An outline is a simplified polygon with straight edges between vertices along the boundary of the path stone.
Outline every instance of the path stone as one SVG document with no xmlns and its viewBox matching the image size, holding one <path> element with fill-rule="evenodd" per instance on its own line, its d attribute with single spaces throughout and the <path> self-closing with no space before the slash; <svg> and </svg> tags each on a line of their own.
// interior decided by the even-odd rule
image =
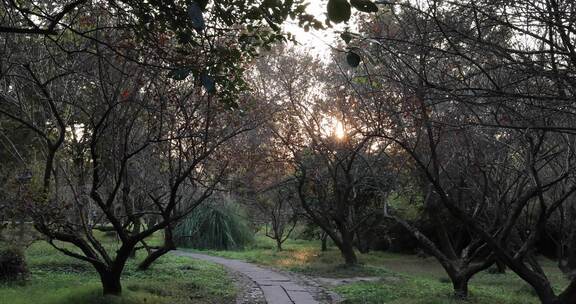
<svg viewBox="0 0 576 304">
<path fill-rule="evenodd" d="M 268 304 L 321 304 L 314 296 L 315 294 L 312 287 L 302 284 L 289 277 L 289 276 L 280 272 L 251 264 L 246 262 L 201 254 L 177 250 L 174 253 L 181 256 L 185 256 L 200 260 L 204 260 L 220 264 L 232 270 L 247 276 L 258 285 L 263 292 L 265 298 Z"/>
<path fill-rule="evenodd" d="M 266 302 L 262 289 L 251 279 L 244 274 L 234 270 L 226 268 L 238 289 L 238 292 L 235 304 L 266 304 Z"/>
</svg>

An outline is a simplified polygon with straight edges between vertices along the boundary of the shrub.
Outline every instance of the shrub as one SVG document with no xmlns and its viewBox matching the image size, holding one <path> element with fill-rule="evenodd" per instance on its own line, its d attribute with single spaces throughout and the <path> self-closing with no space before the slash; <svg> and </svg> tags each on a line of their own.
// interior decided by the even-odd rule
<svg viewBox="0 0 576 304">
<path fill-rule="evenodd" d="M 241 249 L 253 241 L 254 233 L 250 228 L 239 206 L 235 204 L 227 202 L 221 203 L 207 202 L 199 207 L 189 216 L 182 221 L 176 228 L 174 232 L 174 238 L 177 246 L 201 249 L 215 249 L 220 250 Z"/>
<path fill-rule="evenodd" d="M 15 247 L 7 247 L 9 248 L 0 249 L 0 281 L 6 282 L 10 281 L 14 281 L 24 279 L 29 274 L 28 270 L 23 252 L 19 249 Z"/>
</svg>

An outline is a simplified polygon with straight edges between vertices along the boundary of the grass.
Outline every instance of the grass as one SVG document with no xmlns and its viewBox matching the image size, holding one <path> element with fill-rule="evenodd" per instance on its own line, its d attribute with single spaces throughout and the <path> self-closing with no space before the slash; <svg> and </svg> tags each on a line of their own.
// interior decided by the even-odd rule
<svg viewBox="0 0 576 304">
<path fill-rule="evenodd" d="M 510 271 L 505 274 L 491 274 L 487 272 L 478 273 L 470 282 L 470 298 L 466 303 L 452 298 L 452 286 L 441 266 L 432 258 L 421 258 L 416 256 L 381 252 L 372 252 L 368 254 L 359 254 L 360 265 L 355 267 L 342 266 L 342 259 L 338 251 L 332 247 L 326 252 L 320 252 L 320 241 L 288 240 L 285 244 L 285 251 L 276 252 L 274 243 L 266 237 L 258 235 L 255 245 L 244 250 L 234 251 L 202 251 L 203 253 L 242 260 L 271 267 L 303 273 L 311 276 L 336 278 L 362 277 L 367 276 L 380 278 L 376 281 L 350 283 L 330 288 L 345 298 L 345 303 L 354 304 L 384 303 L 389 304 L 450 304 L 457 303 L 480 304 L 535 304 L 540 302 L 527 284 Z M 568 283 L 552 261 L 543 260 L 542 265 L 557 288 L 562 288 Z"/>
<path fill-rule="evenodd" d="M 238 205 L 228 201 L 220 202 L 213 202 L 211 201 L 198 207 L 195 211 L 178 224 L 174 232 L 174 238 L 178 246 L 185 247 L 201 248 L 223 250 L 238 249 L 243 248 L 248 244 L 252 242 L 254 234 L 247 221 L 242 215 L 242 210 Z"/>
<path fill-rule="evenodd" d="M 25 252 L 32 275 L 24 284 L 0 284 L 0 303 L 23 304 L 35 303 L 40 304 L 198 304 L 234 302 L 236 291 L 225 270 L 221 266 L 177 256 L 168 255 L 159 260 L 149 271 L 141 272 L 136 270 L 137 261 L 143 258 L 142 254 L 129 262 L 123 276 L 123 294 L 122 298 L 102 296 L 98 276 L 90 265 L 58 253 L 45 242 L 36 242 Z M 335 278 L 364 277 L 377 277 L 377 281 L 349 283 L 330 288 L 344 297 L 347 304 L 368 304 L 372 303 L 401 304 L 456 304 L 463 303 L 451 297 L 452 287 L 443 270 L 434 259 L 382 252 L 375 252 L 359 255 L 360 266 L 344 267 L 339 253 L 333 246 L 326 252 L 321 252 L 319 241 L 289 240 L 284 245 L 285 251 L 276 251 L 274 241 L 258 234 L 255 244 L 245 250 L 227 251 L 201 251 L 208 254 L 243 260 L 262 265 L 306 274 L 312 276 Z M 504 274 L 479 273 L 470 283 L 471 298 L 465 304 L 535 304 L 539 302 L 530 287 L 510 271 Z M 567 283 L 552 261 L 543 260 L 543 267 L 557 288 L 563 288 Z M 113 238 L 107 238 L 106 246 L 112 249 L 117 245 Z M 152 243 L 160 241 L 153 238 Z"/>
<path fill-rule="evenodd" d="M 54 249 L 44 241 L 38 241 L 28 248 L 26 255 L 31 274 L 28 280 L 20 284 L 0 284 L 0 303 L 23 304 L 123 304 L 188 304 L 233 303 L 235 298 L 236 291 L 234 285 L 223 267 L 213 264 L 168 254 L 156 262 L 150 270 L 142 272 L 136 270 L 137 262 L 143 258 L 143 252 L 139 254 L 136 259 L 129 262 L 122 277 L 123 291 L 122 297 L 105 297 L 101 295 L 101 288 L 98 276 L 91 265 L 63 255 Z M 113 238 L 107 238 L 106 246 L 112 248 L 117 245 Z"/>
</svg>

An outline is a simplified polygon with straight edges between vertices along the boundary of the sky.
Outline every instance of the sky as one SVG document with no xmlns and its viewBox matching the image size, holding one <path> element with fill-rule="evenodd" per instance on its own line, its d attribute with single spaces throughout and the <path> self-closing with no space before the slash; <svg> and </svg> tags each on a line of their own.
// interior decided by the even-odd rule
<svg viewBox="0 0 576 304">
<path fill-rule="evenodd" d="M 334 25 L 334 28 L 329 28 L 322 30 L 316 30 L 310 29 L 309 33 L 299 27 L 296 21 L 288 20 L 284 25 L 284 29 L 288 32 L 294 34 L 301 47 L 310 51 L 314 55 L 316 55 L 326 60 L 330 53 L 330 45 L 336 45 L 336 44 L 340 38 L 338 31 L 343 31 L 345 26 L 344 24 Z M 313 15 L 323 23 L 326 18 L 326 10 L 327 0 L 309 0 L 308 3 L 307 12 Z"/>
</svg>

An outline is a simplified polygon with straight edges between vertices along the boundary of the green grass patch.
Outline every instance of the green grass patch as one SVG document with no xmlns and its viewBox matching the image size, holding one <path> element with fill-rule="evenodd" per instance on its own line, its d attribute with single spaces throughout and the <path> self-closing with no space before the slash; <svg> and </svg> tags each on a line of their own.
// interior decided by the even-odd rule
<svg viewBox="0 0 576 304">
<path fill-rule="evenodd" d="M 487 304 L 523 304 L 540 303 L 534 295 L 529 288 L 516 288 L 518 282 L 498 285 L 494 284 L 485 284 L 478 282 L 470 284 L 470 298 L 466 301 L 456 300 L 452 295 L 453 290 L 451 284 L 445 280 L 440 280 L 424 277 L 402 276 L 401 279 L 393 280 L 384 278 L 380 281 L 374 282 L 359 282 L 335 287 L 334 291 L 340 294 L 346 299 L 345 303 L 349 304 L 372 303 L 403 304 L 446 304 L 450 303 Z"/>
<path fill-rule="evenodd" d="M 168 254 L 158 260 L 148 271 L 138 271 L 136 267 L 139 261 L 144 258 L 144 253 L 140 252 L 136 258 L 129 261 L 122 277 L 123 292 L 122 297 L 102 296 L 99 278 L 92 266 L 76 259 L 65 256 L 54 249 L 44 241 L 40 241 L 33 244 L 26 252 L 27 260 L 31 273 L 30 277 L 24 283 L 0 284 L 0 303 L 23 304 L 148 304 L 183 304 L 234 303 L 237 291 L 223 266 Z M 106 238 L 106 246 L 111 249 L 118 246 L 114 238 Z"/>
</svg>

